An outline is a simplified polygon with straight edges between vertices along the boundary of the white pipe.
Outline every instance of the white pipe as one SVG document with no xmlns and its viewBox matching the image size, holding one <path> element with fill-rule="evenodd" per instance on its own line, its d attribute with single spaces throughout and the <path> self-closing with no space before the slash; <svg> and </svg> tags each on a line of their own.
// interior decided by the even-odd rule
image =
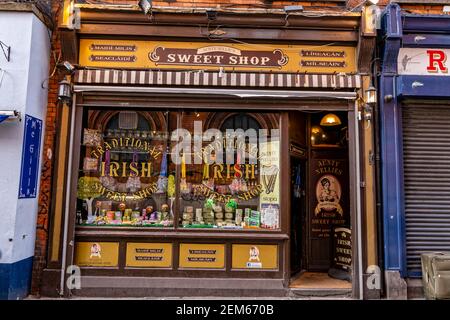
<svg viewBox="0 0 450 320">
<path fill-rule="evenodd" d="M 72 165 L 74 132 L 75 128 L 76 94 L 73 94 L 71 117 L 70 135 L 69 142 L 68 168 L 67 172 L 66 197 L 64 215 L 64 227 L 63 236 L 62 259 L 61 269 L 60 290 L 60 295 L 63 296 L 64 294 L 64 285 L 65 271 L 67 248 L 67 238 L 69 218 L 70 204 L 71 193 L 72 173 Z"/>
<path fill-rule="evenodd" d="M 357 266 L 358 270 L 359 290 L 359 299 L 363 299 L 363 271 L 362 264 L 363 266 L 362 252 L 362 232 L 361 193 L 361 188 L 360 165 L 360 156 L 359 133 L 359 118 L 358 103 L 359 102 L 355 101 L 355 115 L 354 119 L 355 123 L 355 150 L 356 180 L 357 184 L 356 191 L 356 216 L 357 230 L 356 234 L 357 246 L 358 257 Z"/>
</svg>

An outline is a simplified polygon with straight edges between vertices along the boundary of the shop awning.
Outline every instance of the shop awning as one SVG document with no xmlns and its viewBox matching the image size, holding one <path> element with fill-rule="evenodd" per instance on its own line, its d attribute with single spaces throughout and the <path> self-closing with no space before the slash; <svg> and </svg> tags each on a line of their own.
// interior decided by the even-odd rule
<svg viewBox="0 0 450 320">
<path fill-rule="evenodd" d="M 9 110 L 5 111 L 0 110 L 0 123 L 1 123 L 8 120 L 20 120 L 20 114 L 19 112 L 14 110 L 10 111 Z"/>
<path fill-rule="evenodd" d="M 146 86 L 150 85 L 155 86 L 185 86 L 208 87 L 247 87 L 270 88 L 315 88 L 344 89 L 361 88 L 361 77 L 356 74 L 351 75 L 345 74 L 307 74 L 275 73 L 258 73 L 202 71 L 165 71 L 143 70 L 125 70 L 103 69 L 82 69 L 75 72 L 75 83 L 80 84 L 111 85 Z"/>
<path fill-rule="evenodd" d="M 196 88 L 174 87 L 147 87 L 125 86 L 84 85 L 74 85 L 74 92 L 93 93 L 105 92 L 108 93 L 126 93 L 149 94 L 163 94 L 209 96 L 230 96 L 240 98 L 287 98 L 332 99 L 353 100 L 357 98 L 357 93 L 349 91 L 324 91 L 326 90 L 317 91 L 297 90 L 299 91 L 256 89 L 219 88 L 212 90 L 209 88 Z"/>
</svg>

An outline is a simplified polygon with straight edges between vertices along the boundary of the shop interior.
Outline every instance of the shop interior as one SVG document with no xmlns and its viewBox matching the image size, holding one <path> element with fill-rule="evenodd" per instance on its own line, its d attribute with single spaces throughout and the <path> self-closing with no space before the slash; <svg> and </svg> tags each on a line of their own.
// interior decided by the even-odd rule
<svg viewBox="0 0 450 320">
<path fill-rule="evenodd" d="M 299 290 L 333 289 L 342 290 L 351 290 L 351 232 L 349 206 L 348 129 L 348 120 L 346 112 L 294 112 L 290 113 L 291 214 L 290 227 L 290 262 L 291 278 L 290 287 Z"/>
</svg>

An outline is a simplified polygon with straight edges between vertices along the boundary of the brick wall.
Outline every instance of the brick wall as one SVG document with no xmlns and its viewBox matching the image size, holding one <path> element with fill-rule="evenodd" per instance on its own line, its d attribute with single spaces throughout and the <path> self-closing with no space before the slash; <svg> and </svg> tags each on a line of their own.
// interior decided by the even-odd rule
<svg viewBox="0 0 450 320">
<path fill-rule="evenodd" d="M 37 228 L 36 232 L 35 251 L 32 279 L 31 294 L 38 294 L 42 270 L 46 264 L 49 223 L 49 218 L 51 198 L 52 180 L 54 148 L 55 144 L 57 109 L 58 102 L 57 98 L 58 82 L 63 78 L 55 71 L 55 63 L 58 58 L 61 49 L 58 34 L 54 28 L 52 35 L 50 65 L 49 73 L 51 76 L 48 82 L 48 98 L 47 113 L 45 121 L 45 130 L 43 150 L 43 158 L 38 205 Z M 56 16 L 60 9 L 60 3 L 53 1 L 52 10 Z M 47 156 L 50 149 L 52 157 Z"/>
</svg>

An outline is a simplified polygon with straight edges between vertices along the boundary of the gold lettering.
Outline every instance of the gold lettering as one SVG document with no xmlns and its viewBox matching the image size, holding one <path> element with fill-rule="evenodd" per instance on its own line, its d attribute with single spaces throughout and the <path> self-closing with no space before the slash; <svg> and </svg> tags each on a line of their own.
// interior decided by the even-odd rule
<svg viewBox="0 0 450 320">
<path fill-rule="evenodd" d="M 147 163 L 143 162 L 141 163 L 142 169 L 141 168 L 142 173 L 141 176 L 144 177 L 145 177 L 145 173 L 147 173 L 147 177 L 150 178 L 151 176 L 151 163 L 149 162 Z"/>
<path fill-rule="evenodd" d="M 111 150 L 112 146 L 111 148 L 111 145 L 107 142 L 104 143 L 105 147 L 105 150 Z"/>
<path fill-rule="evenodd" d="M 246 170 L 245 178 L 248 179 L 255 179 L 255 165 L 253 164 L 245 164 L 245 172 Z"/>
<path fill-rule="evenodd" d="M 120 164 L 117 162 L 111 162 L 110 165 L 110 176 L 117 177 L 119 176 L 117 172 L 117 171 L 120 167 Z"/>
<path fill-rule="evenodd" d="M 221 179 L 224 177 L 222 177 L 223 165 L 219 164 L 214 166 L 214 179 Z"/>
<path fill-rule="evenodd" d="M 204 168 L 203 175 L 202 179 L 209 179 L 209 166 L 208 164 L 204 164 Z"/>
<path fill-rule="evenodd" d="M 229 164 L 227 164 L 227 171 L 226 169 L 227 176 L 226 174 L 227 179 L 230 179 L 231 165 Z"/>
<path fill-rule="evenodd" d="M 112 148 L 117 148 L 118 144 L 118 140 L 116 139 L 112 139 L 111 142 Z"/>
<path fill-rule="evenodd" d="M 139 138 L 136 142 L 136 148 L 141 149 L 142 147 L 142 142 Z"/>
<path fill-rule="evenodd" d="M 105 152 L 105 151 L 102 146 L 98 146 L 97 149 L 97 150 L 99 154 L 99 156 L 103 155 Z"/>
<path fill-rule="evenodd" d="M 135 176 L 139 176 L 139 172 L 136 166 L 137 164 L 133 162 L 130 165 L 130 176 Z M 132 175 L 132 171 L 135 174 L 133 175 Z"/>
<path fill-rule="evenodd" d="M 126 162 L 122 162 L 122 177 L 125 177 L 126 175 L 126 168 L 127 164 Z"/>
</svg>

